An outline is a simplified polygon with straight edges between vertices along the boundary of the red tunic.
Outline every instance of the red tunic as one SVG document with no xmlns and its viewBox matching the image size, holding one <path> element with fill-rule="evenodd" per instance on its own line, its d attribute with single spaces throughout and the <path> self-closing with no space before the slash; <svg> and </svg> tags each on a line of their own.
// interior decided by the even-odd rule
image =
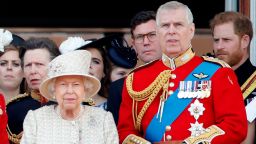
<svg viewBox="0 0 256 144">
<path fill-rule="evenodd" d="M 8 137 L 6 129 L 7 123 L 7 116 L 6 112 L 5 101 L 3 95 L 0 94 L 0 144 L 9 144 Z"/>
<path fill-rule="evenodd" d="M 210 142 L 213 144 L 220 144 L 222 143 L 237 144 L 241 143 L 246 136 L 247 128 L 247 124 L 245 110 L 243 102 L 242 94 L 235 75 L 232 69 L 227 67 L 220 67 L 213 75 L 211 79 L 212 82 L 211 87 L 211 95 L 207 98 L 199 99 L 205 109 L 203 113 L 198 120 L 199 123 L 203 123 L 203 127 L 206 128 L 210 126 L 215 125 L 224 131 L 224 135 L 217 136 Z M 118 131 L 120 139 L 120 143 L 130 134 L 134 134 L 138 136 L 144 137 L 145 132 L 150 122 L 158 110 L 159 102 L 162 91 L 160 91 L 147 110 L 141 121 L 141 132 L 137 131 L 134 126 L 132 112 L 132 104 L 133 102 L 127 91 L 126 82 L 125 82 L 122 95 L 122 101 L 119 113 Z M 159 60 L 138 69 L 133 72 L 133 81 L 132 83 L 134 91 L 142 91 L 151 84 L 162 71 L 171 69 L 163 64 L 162 60 Z M 183 140 L 190 137 L 191 133 L 188 129 L 191 127 L 190 123 L 195 123 L 195 119 L 188 110 L 190 103 L 170 126 L 171 130 L 165 132 L 165 135 L 170 135 L 173 140 Z M 174 87 L 170 87 L 167 89 L 175 91 L 179 86 L 179 82 L 185 79 L 198 65 L 204 61 L 201 57 L 194 56 L 189 62 L 175 69 L 172 73 L 176 74 L 176 79 L 169 79 L 169 82 L 174 82 Z M 146 100 L 138 102 L 138 114 L 146 101 Z"/>
</svg>

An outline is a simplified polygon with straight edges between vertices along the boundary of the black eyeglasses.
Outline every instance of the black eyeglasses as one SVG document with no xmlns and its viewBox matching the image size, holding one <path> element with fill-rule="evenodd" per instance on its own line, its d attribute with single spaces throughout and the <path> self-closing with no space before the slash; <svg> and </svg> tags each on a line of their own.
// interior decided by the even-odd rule
<svg viewBox="0 0 256 144">
<path fill-rule="evenodd" d="M 153 42 L 156 38 L 156 32 L 150 32 L 146 34 L 139 34 L 134 36 L 135 43 L 143 43 L 144 41 L 145 35 L 147 37 L 149 41 Z"/>
</svg>

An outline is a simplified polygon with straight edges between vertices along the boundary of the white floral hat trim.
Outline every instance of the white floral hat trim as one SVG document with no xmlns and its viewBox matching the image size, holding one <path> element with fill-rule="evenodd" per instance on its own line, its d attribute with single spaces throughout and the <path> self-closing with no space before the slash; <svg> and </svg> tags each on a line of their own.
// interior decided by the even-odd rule
<svg viewBox="0 0 256 144">
<path fill-rule="evenodd" d="M 83 50 L 77 50 L 62 54 L 57 57 L 50 62 L 48 66 L 48 72 L 47 77 L 41 84 L 39 89 L 41 94 L 46 98 L 53 101 L 57 101 L 54 98 L 54 93 L 52 88 L 54 83 L 54 80 L 58 77 L 72 75 L 80 76 L 84 77 L 86 82 L 84 86 L 85 86 L 86 92 L 85 98 L 89 98 L 96 95 L 100 89 L 101 85 L 100 81 L 95 77 L 89 74 L 90 65 L 91 61 L 91 54 L 89 51 Z"/>
<path fill-rule="evenodd" d="M 85 41 L 83 38 L 79 37 L 68 37 L 68 39 L 64 41 L 60 44 L 59 51 L 60 49 L 61 54 L 65 54 L 65 53 L 73 51 L 93 41 Z"/>
<path fill-rule="evenodd" d="M 10 31 L 2 29 L 0 29 L 0 51 L 3 52 L 4 52 L 4 47 L 8 45 L 12 42 L 13 38 L 12 37 L 12 33 Z"/>
</svg>

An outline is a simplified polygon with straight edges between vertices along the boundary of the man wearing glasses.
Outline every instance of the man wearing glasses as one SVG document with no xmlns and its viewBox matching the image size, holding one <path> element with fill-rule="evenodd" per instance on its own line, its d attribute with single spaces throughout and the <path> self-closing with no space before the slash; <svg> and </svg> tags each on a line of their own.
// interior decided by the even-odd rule
<svg viewBox="0 0 256 144">
<path fill-rule="evenodd" d="M 147 63 L 153 60 L 160 59 L 161 57 L 162 52 L 161 52 L 157 36 L 156 37 L 155 25 L 155 21 L 153 20 L 151 20 L 146 23 L 148 24 L 141 24 L 141 25 L 136 27 L 132 32 L 133 44 L 136 51 L 138 55 L 138 57 L 142 62 Z M 146 32 L 149 31 L 151 32 Z"/>
<path fill-rule="evenodd" d="M 156 16 L 155 12 L 151 11 L 142 11 L 138 13 L 131 19 L 131 35 L 133 47 L 135 49 L 141 64 L 149 63 L 150 62 L 157 59 L 160 59 L 162 54 L 157 36 L 156 35 L 156 25 L 155 16 Z M 108 101 L 108 106 L 107 110 L 113 113 L 114 119 L 117 125 L 118 120 L 120 104 L 122 99 L 122 90 L 125 77 L 114 82 L 110 85 Z"/>
</svg>

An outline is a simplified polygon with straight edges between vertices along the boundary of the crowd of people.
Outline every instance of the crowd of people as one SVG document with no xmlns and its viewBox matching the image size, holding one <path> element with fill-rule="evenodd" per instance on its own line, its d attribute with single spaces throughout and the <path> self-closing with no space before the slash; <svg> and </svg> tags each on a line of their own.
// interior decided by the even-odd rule
<svg viewBox="0 0 256 144">
<path fill-rule="evenodd" d="M 156 11 L 140 11 L 131 20 L 130 27 L 131 41 L 130 45 L 122 35 L 110 35 L 97 39 L 85 39 L 76 36 L 67 38 L 59 46 L 49 38 L 30 38 L 26 40 L 6 29 L 0 29 L 0 144 L 49 144 L 53 143 L 98 144 L 144 144 L 181 143 L 192 144 L 205 143 L 220 144 L 224 143 L 233 144 L 254 144 L 256 137 L 255 115 L 249 115 L 255 112 L 256 78 L 256 68 L 250 61 L 250 44 L 253 37 L 253 30 L 252 23 L 248 17 L 238 12 L 227 11 L 215 15 L 210 22 L 210 27 L 213 39 L 213 57 L 207 56 L 199 56 L 193 51 L 192 40 L 195 34 L 196 27 L 193 21 L 193 14 L 187 5 L 176 1 L 170 1 L 161 5 Z"/>
</svg>

